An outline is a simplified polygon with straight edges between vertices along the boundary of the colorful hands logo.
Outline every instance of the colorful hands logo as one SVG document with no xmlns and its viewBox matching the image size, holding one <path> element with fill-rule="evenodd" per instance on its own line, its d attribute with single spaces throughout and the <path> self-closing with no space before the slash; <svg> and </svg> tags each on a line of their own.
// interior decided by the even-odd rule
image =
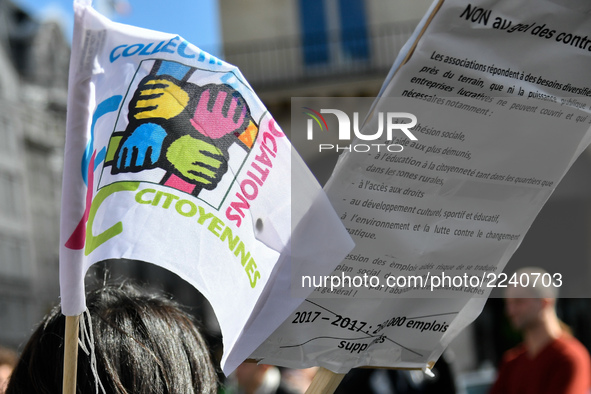
<svg viewBox="0 0 591 394">
<path fill-rule="evenodd" d="M 81 162 L 82 178 L 87 187 L 85 210 L 77 226 L 65 244 L 67 248 L 78 250 L 85 247 L 87 221 L 94 206 L 93 195 L 96 186 L 99 191 L 95 199 L 100 200 L 109 194 L 101 193 L 101 189 L 125 190 L 129 187 L 137 188 L 138 181 L 161 184 L 195 196 L 213 205 L 220 205 L 228 190 L 219 190 L 219 196 L 210 201 L 198 195 L 204 190 L 215 190 L 228 170 L 229 164 L 233 159 L 237 169 L 241 167 L 253 146 L 258 134 L 258 126 L 254 123 L 246 100 L 236 89 L 225 83 L 211 83 L 201 86 L 190 81 L 195 68 L 171 61 L 151 60 L 153 65 L 149 74 L 131 86 L 137 86 L 129 101 L 117 94 L 98 104 L 92 119 L 91 136 Z M 95 127 L 100 118 L 119 110 L 119 114 L 123 114 L 126 101 L 128 109 L 126 122 L 118 117 L 107 146 L 97 151 L 95 145 Z M 104 238 L 112 237 L 118 230 L 109 230 L 100 235 Z M 95 183 L 95 171 L 103 164 L 99 181 Z M 234 178 L 225 182 L 225 187 L 230 189 Z M 117 124 L 124 130 L 119 132 Z"/>
<path fill-rule="evenodd" d="M 176 188 L 196 196 L 204 189 L 214 190 L 228 169 L 229 147 L 236 143 L 247 152 L 252 148 L 258 129 L 251 116 L 247 102 L 237 90 L 226 84 L 210 84 L 200 86 L 187 81 L 195 69 L 176 63 L 157 60 L 150 74 L 142 79 L 129 103 L 128 124 L 125 131 L 113 133 L 107 152 L 105 166 L 111 166 L 111 174 L 134 173 L 157 168 L 163 169 L 165 173 L 159 183 Z"/>
</svg>

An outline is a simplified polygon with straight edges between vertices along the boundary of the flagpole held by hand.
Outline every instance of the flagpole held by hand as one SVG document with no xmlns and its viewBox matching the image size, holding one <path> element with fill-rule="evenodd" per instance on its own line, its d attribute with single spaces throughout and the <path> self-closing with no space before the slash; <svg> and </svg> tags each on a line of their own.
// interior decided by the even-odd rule
<svg viewBox="0 0 591 394">
<path fill-rule="evenodd" d="M 76 384 L 77 370 L 78 350 L 79 322 L 80 316 L 66 316 L 65 324 L 64 349 L 63 387 L 61 392 L 64 394 L 76 394 Z"/>
<path fill-rule="evenodd" d="M 336 389 L 346 374 L 338 374 L 331 371 L 325 368 L 320 367 L 314 377 L 312 381 L 305 394 L 332 394 Z"/>
</svg>

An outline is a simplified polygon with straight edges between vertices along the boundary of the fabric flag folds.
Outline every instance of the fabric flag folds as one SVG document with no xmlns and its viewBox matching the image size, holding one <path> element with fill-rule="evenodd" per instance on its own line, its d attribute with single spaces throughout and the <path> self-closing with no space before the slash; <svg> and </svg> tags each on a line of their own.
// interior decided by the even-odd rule
<svg viewBox="0 0 591 394">
<path fill-rule="evenodd" d="M 92 264 L 106 259 L 125 258 L 150 262 L 172 271 L 199 289 L 212 305 L 218 319 L 224 339 L 224 369 L 227 374 L 260 343 L 275 327 L 241 341 L 242 334 L 258 316 L 276 312 L 279 319 L 287 317 L 292 310 L 267 310 L 267 298 L 278 275 L 285 275 L 290 264 L 316 264 L 319 274 L 331 272 L 352 247 L 352 242 L 321 190 L 292 148 L 285 135 L 236 68 L 204 52 L 178 36 L 115 23 L 97 13 L 87 1 L 75 0 L 75 25 L 71 56 L 61 221 L 60 276 L 62 312 L 73 317 L 85 310 L 84 275 Z M 289 247 L 292 230 L 303 226 L 319 232 L 330 228 L 334 235 L 322 245 L 324 260 L 320 263 L 311 261 L 310 252 L 299 261 Z M 302 194 L 297 209 L 293 209 L 290 182 L 294 174 L 307 181 L 298 192 Z M 228 355 L 233 352 L 232 362 L 227 363 Z M 289 297 L 289 291 L 283 291 L 282 296 Z"/>
</svg>

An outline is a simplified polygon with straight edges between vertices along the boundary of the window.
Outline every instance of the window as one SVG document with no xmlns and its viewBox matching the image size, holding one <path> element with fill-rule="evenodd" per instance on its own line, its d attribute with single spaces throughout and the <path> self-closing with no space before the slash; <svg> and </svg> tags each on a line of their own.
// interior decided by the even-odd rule
<svg viewBox="0 0 591 394">
<path fill-rule="evenodd" d="M 14 277 L 23 278 L 31 275 L 30 264 L 26 244 L 26 240 L 13 236 L 4 234 L 0 234 L 0 261 L 2 262 L 0 265 L 0 275 L 7 277 Z"/>
<path fill-rule="evenodd" d="M 342 44 L 342 50 L 345 58 L 350 59 L 368 59 L 369 55 L 368 44 L 366 20 L 365 10 L 363 0 L 339 0 L 339 8 L 341 28 L 340 29 L 340 36 Z"/>
<path fill-rule="evenodd" d="M 364 0 L 299 0 L 300 18 L 304 64 L 310 66 L 324 64 L 331 62 L 345 62 L 355 60 L 369 60 L 369 50 L 365 6 Z"/>
<path fill-rule="evenodd" d="M 14 137 L 15 130 L 13 130 L 14 124 L 11 118 L 8 114 L 0 114 L 0 141 L 3 141 L 0 144 L 0 152 L 3 156 L 7 154 L 13 154 L 14 150 L 15 150 Z"/>
<path fill-rule="evenodd" d="M 20 218 L 24 211 L 22 205 L 24 199 L 22 185 L 16 176 L 6 171 L 0 171 L 0 215 L 15 218 Z"/>
<path fill-rule="evenodd" d="M 300 20 L 301 26 L 304 61 L 306 65 L 324 64 L 328 62 L 329 58 L 328 33 L 325 7 L 324 0 L 300 0 Z"/>
</svg>

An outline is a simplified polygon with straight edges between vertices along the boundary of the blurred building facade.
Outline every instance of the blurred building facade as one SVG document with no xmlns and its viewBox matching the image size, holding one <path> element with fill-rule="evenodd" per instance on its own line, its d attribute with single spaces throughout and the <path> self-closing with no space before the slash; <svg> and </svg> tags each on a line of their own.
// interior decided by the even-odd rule
<svg viewBox="0 0 591 394">
<path fill-rule="evenodd" d="M 430 4 L 431 0 L 417 0 L 412 2 L 397 0 L 288 0 L 273 1 L 259 0 L 250 1 L 247 6 L 237 0 L 220 0 L 220 10 L 225 60 L 238 66 L 249 82 L 264 101 L 283 100 L 287 97 L 376 95 L 398 52 L 410 35 Z"/>
<path fill-rule="evenodd" d="M 290 135 L 291 97 L 375 97 L 379 90 L 398 53 L 430 5 L 432 0 L 307 0 L 249 1 L 247 6 L 237 0 L 219 0 L 223 43 L 224 60 L 238 67 L 287 135 Z M 298 147 L 299 152 L 322 184 L 328 179 L 337 156 L 321 155 L 305 150 L 310 147 Z"/>
<path fill-rule="evenodd" d="M 0 0 L 0 344 L 16 347 L 29 335 L 34 324 L 58 299 L 58 264 L 59 204 L 61 192 L 61 166 L 65 129 L 69 45 L 59 24 L 51 21 L 40 23 L 34 20 L 24 11 L 8 0 Z"/>
</svg>

